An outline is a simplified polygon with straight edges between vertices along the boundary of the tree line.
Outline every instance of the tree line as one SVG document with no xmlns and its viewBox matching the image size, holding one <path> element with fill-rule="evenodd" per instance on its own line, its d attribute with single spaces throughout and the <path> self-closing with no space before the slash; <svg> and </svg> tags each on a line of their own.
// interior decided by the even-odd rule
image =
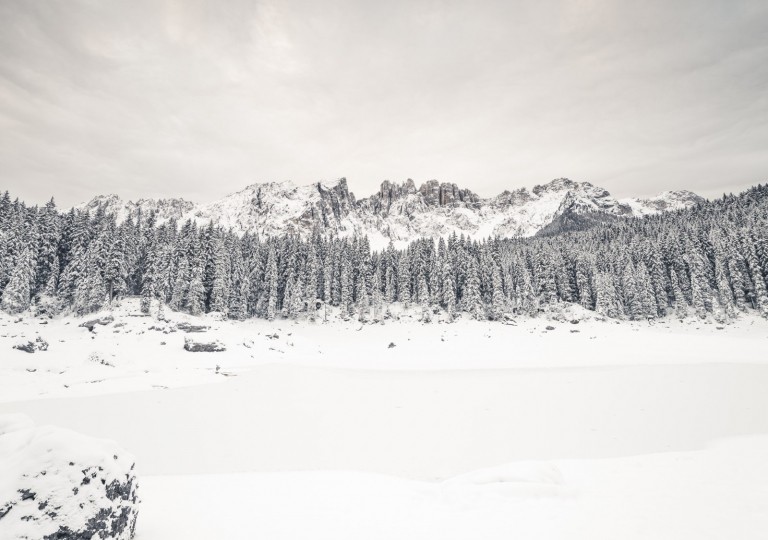
<svg viewBox="0 0 768 540">
<path fill-rule="evenodd" d="M 234 319 L 259 318 L 322 319 L 331 311 L 366 321 L 383 320 L 407 307 L 425 322 L 437 317 L 450 321 L 459 316 L 495 320 L 518 314 L 533 316 L 574 303 L 610 318 L 636 320 L 673 316 L 713 317 L 723 322 L 752 309 L 768 317 L 768 186 L 758 186 L 738 195 L 728 195 L 687 210 L 599 223 L 586 230 L 532 238 L 473 240 L 463 236 L 416 240 L 403 249 L 371 250 L 367 237 L 337 238 L 316 231 L 307 238 L 290 235 L 265 238 L 250 234 L 239 235 L 211 224 L 200 226 L 191 221 L 158 223 L 154 213 L 120 222 L 102 210 L 59 212 L 53 200 L 41 207 L 28 206 L 6 193 L 0 198 L 0 308 L 8 313 L 35 312 L 52 314 L 68 311 L 84 316 L 126 296 L 141 296 L 142 311 L 149 312 L 151 304 L 195 315 L 215 311 Z"/>
</svg>

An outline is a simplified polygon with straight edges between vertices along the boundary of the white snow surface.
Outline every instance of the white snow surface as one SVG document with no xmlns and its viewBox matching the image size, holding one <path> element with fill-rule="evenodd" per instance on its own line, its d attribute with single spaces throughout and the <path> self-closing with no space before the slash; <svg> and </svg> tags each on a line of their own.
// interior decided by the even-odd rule
<svg viewBox="0 0 768 540">
<path fill-rule="evenodd" d="M 768 529 L 768 437 L 753 437 L 717 443 L 701 451 L 658 454 L 603 460 L 567 460 L 544 462 L 522 462 L 477 472 L 440 482 L 422 482 L 365 473 L 331 472 L 146 477 L 142 484 L 144 504 L 136 540 L 162 540 L 181 537 L 190 540 L 217 538 L 238 539 L 267 538 L 274 540 L 405 540 L 528 539 L 565 540 L 721 540 L 725 538 L 763 540 Z"/>
<path fill-rule="evenodd" d="M 165 311 L 165 320 L 138 316 L 138 300 L 130 299 L 94 317 L 41 319 L 0 315 L 0 414 L 24 413 L 39 425 L 52 424 L 116 442 L 136 456 L 143 501 L 137 528 L 138 540 L 174 538 L 373 539 L 470 538 L 615 539 L 763 539 L 768 523 L 768 341 L 768 322 L 747 315 L 729 325 L 697 320 L 632 323 L 601 320 L 573 305 L 555 317 L 521 318 L 511 324 L 470 321 L 417 323 L 418 314 L 395 310 L 398 319 L 375 325 L 341 320 L 332 312 L 328 322 L 228 321 L 215 314 L 197 318 Z M 184 338 L 224 343 L 226 352 L 192 353 L 183 350 Z M 49 350 L 28 354 L 11 347 L 40 335 L 50 343 Z M 110 314 L 114 320 L 89 332 L 80 321 Z M 201 334 L 171 331 L 184 322 L 211 327 Z"/>
</svg>

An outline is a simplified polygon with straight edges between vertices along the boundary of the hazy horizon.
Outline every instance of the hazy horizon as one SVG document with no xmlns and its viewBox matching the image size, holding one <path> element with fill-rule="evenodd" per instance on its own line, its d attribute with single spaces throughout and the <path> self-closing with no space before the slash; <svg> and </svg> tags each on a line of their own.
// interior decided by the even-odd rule
<svg viewBox="0 0 768 540">
<path fill-rule="evenodd" d="M 489 0 L 470 3 L 432 0 L 385 3 L 345 0 L 317 3 L 306 0 L 267 1 L 159 0 L 116 1 L 54 0 L 45 3 L 0 0 L 0 188 L 34 205 L 54 197 L 62 208 L 76 205 L 97 195 L 115 193 L 126 199 L 179 197 L 198 202 L 213 201 L 256 182 L 289 180 L 299 185 L 345 176 L 357 197 L 374 193 L 383 179 L 453 182 L 484 197 L 565 177 L 603 187 L 617 197 L 648 197 L 667 190 L 686 189 L 710 198 L 768 181 L 768 48 L 763 37 L 768 21 L 768 4 L 759 0 L 651 1 L 642 3 L 595 0 L 536 2 Z"/>
<path fill-rule="evenodd" d="M 238 192 L 254 184 L 275 183 L 287 182 L 297 186 L 309 185 L 318 183 L 335 184 L 340 178 L 334 179 L 325 179 L 304 183 L 300 183 L 290 180 L 268 180 L 264 182 L 251 182 L 238 189 L 221 194 L 210 199 L 200 200 L 173 194 L 158 196 L 147 196 L 127 197 L 115 191 L 94 193 L 85 199 L 72 203 L 62 203 L 60 199 L 55 193 L 38 199 L 29 199 L 22 197 L 16 192 L 0 187 L 0 194 L 9 191 L 13 199 L 17 198 L 29 205 L 43 205 L 53 198 L 59 209 L 66 209 L 87 203 L 97 197 L 116 195 L 126 201 L 131 201 L 135 202 L 141 199 L 182 199 L 197 204 L 204 204 L 216 201 Z M 469 185 L 457 184 L 459 188 L 468 189 L 484 199 L 491 198 L 506 190 L 511 191 L 522 188 L 530 190 L 539 185 L 544 185 L 558 178 L 554 178 L 547 181 L 534 184 L 515 186 L 501 189 L 497 192 L 491 193 L 480 193 L 474 190 Z M 355 184 L 349 178 L 341 177 L 346 179 L 349 190 L 358 199 L 366 198 L 378 192 L 378 187 L 372 190 L 363 192 L 356 188 Z M 619 196 L 611 191 L 611 195 L 618 199 L 633 198 L 650 198 L 661 194 L 665 191 L 675 191 L 686 190 L 682 188 L 678 190 L 664 190 L 654 193 L 631 194 Z M 753 184 L 745 185 L 743 189 L 738 189 L 709 195 L 693 190 L 688 190 L 711 200 L 730 193 L 736 194 L 761 182 L 757 182 Z M 417 189 L 424 183 L 430 180 L 441 180 L 433 179 L 419 181 L 413 179 Z M 390 181 L 397 184 L 403 184 L 407 179 Z M 570 178 L 570 180 L 581 182 L 580 180 Z"/>
</svg>

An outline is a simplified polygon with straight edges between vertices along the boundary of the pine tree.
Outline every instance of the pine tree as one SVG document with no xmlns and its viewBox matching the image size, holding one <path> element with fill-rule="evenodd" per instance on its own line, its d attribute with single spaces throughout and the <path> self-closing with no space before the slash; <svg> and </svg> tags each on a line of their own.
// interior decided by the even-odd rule
<svg viewBox="0 0 768 540">
<path fill-rule="evenodd" d="M 497 264 L 493 264 L 492 283 L 492 304 L 491 308 L 492 318 L 496 320 L 501 320 L 506 310 L 506 298 L 502 286 L 501 271 Z"/>
<path fill-rule="evenodd" d="M 378 268 L 373 274 L 372 283 L 371 304 L 373 311 L 373 318 L 375 322 L 381 320 L 383 299 L 381 290 L 380 275 L 380 271 Z"/>
<path fill-rule="evenodd" d="M 199 315 L 203 313 L 205 308 L 204 302 L 205 300 L 205 291 L 202 276 L 202 269 L 196 268 L 191 271 L 191 277 L 188 290 L 187 290 L 185 306 L 188 312 L 192 315 Z"/>
<path fill-rule="evenodd" d="M 604 272 L 598 272 L 595 278 L 596 288 L 596 304 L 595 309 L 597 313 L 610 318 L 621 318 L 623 315 L 622 309 L 620 308 L 619 301 L 614 280 L 611 274 Z"/>
<path fill-rule="evenodd" d="M 449 264 L 447 260 L 444 260 L 442 268 L 442 302 L 445 309 L 448 322 L 452 322 L 455 318 L 456 306 L 456 296 Z"/>
<path fill-rule="evenodd" d="M 272 321 L 275 318 L 277 309 L 277 286 L 278 282 L 277 277 L 277 257 L 274 245 L 270 244 L 268 255 L 266 275 L 265 280 L 267 284 L 268 305 L 266 315 L 268 320 Z"/>
<path fill-rule="evenodd" d="M 178 266 L 176 279 L 172 288 L 172 294 L 169 306 L 172 310 L 179 311 L 184 307 L 188 293 L 191 278 L 189 264 L 186 257 L 182 257 L 179 262 Z"/>
<path fill-rule="evenodd" d="M 398 295 L 397 298 L 399 302 L 403 304 L 404 307 L 408 307 L 411 297 L 410 270 L 409 268 L 407 254 L 403 253 L 399 258 L 398 269 L 398 282 L 397 291 Z"/>
<path fill-rule="evenodd" d="M 681 289 L 677 275 L 673 267 L 670 272 L 670 279 L 674 309 L 675 309 L 675 314 L 678 318 L 682 319 L 687 316 L 688 310 L 688 305 Z"/>
<path fill-rule="evenodd" d="M 11 275 L 10 280 L 4 289 L 0 301 L 0 307 L 8 313 L 13 314 L 21 313 L 30 307 L 31 297 L 31 285 L 34 279 L 34 263 L 30 249 L 27 247 L 22 251 Z"/>
<path fill-rule="evenodd" d="M 470 258 L 468 266 L 467 276 L 464 289 L 464 294 L 462 300 L 463 306 L 463 310 L 471 314 L 476 319 L 485 319 L 485 310 L 480 295 L 480 287 L 478 266 L 477 262 L 474 258 Z"/>
<path fill-rule="evenodd" d="M 345 257 L 341 260 L 340 269 L 340 295 L 339 304 L 341 308 L 341 314 L 343 318 L 350 315 L 352 311 L 351 306 L 353 298 L 352 283 L 352 277 L 351 264 L 349 257 Z"/>
<path fill-rule="evenodd" d="M 60 275 L 60 265 L 58 256 L 56 255 L 52 264 L 50 273 L 44 289 L 43 294 L 49 297 L 53 297 L 56 296 L 58 289 L 58 283 Z"/>
<path fill-rule="evenodd" d="M 421 307 L 421 318 L 422 322 L 431 322 L 431 313 L 429 303 L 430 297 L 428 288 L 426 278 L 424 273 L 420 273 L 418 280 L 418 289 L 417 289 L 420 307 Z"/>
<path fill-rule="evenodd" d="M 753 240 L 749 232 L 743 231 L 741 235 L 742 245 L 745 252 L 745 258 L 752 282 L 754 293 L 754 303 L 755 307 L 764 317 L 768 317 L 768 288 L 762 274 L 762 270 L 756 252 Z"/>
<path fill-rule="evenodd" d="M 102 277 L 96 263 L 96 255 L 93 251 L 89 250 L 86 259 L 85 272 L 83 277 L 78 281 L 75 292 L 73 304 L 74 311 L 79 315 L 83 315 L 100 310 L 104 305 L 107 299 L 107 291 Z"/>
</svg>

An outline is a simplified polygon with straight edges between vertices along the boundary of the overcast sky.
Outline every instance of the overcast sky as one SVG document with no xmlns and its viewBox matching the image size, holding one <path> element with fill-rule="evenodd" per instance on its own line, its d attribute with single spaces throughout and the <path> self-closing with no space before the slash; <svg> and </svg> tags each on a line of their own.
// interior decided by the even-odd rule
<svg viewBox="0 0 768 540">
<path fill-rule="evenodd" d="M 484 196 L 565 176 L 598 184 L 618 196 L 649 195 L 668 189 L 690 189 L 710 197 L 768 180 L 768 4 L 765 0 L 526 1 L 312 0 L 265 1 L 225 0 L 0 0 L 0 188 L 34 204 L 54 195 L 61 206 L 73 205 L 97 194 L 116 193 L 127 198 L 180 196 L 199 202 L 210 201 L 255 182 L 289 179 L 299 184 L 345 176 L 358 197 L 374 192 L 382 180 L 453 181 Z"/>
</svg>

